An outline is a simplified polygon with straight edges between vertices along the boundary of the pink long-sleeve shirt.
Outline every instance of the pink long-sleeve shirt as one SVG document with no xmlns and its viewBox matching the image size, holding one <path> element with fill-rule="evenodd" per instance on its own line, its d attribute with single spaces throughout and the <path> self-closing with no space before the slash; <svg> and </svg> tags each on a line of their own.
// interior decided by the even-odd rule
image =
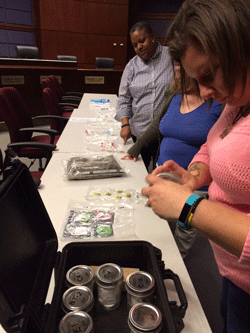
<svg viewBox="0 0 250 333">
<path fill-rule="evenodd" d="M 202 162 L 209 166 L 211 175 L 213 180 L 209 188 L 209 199 L 214 202 L 233 210 L 250 216 L 250 115 L 240 118 L 233 126 L 232 123 L 239 109 L 226 106 L 221 116 L 209 132 L 206 143 L 202 146 L 200 150 L 194 157 L 190 164 L 197 162 Z M 250 294 L 250 228 L 249 230 L 240 259 L 211 241 L 211 243 L 220 273 L 246 292 Z M 219 136 L 228 125 L 231 128 L 228 134 L 223 139 Z M 237 227 L 235 231 L 237 234 Z"/>
</svg>

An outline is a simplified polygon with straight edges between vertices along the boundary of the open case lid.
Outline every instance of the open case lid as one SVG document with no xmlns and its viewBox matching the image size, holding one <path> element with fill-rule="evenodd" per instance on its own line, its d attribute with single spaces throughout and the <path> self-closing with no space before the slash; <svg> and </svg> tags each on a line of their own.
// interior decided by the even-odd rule
<svg viewBox="0 0 250 333">
<path fill-rule="evenodd" d="M 56 233 L 40 196 L 28 169 L 24 164 L 17 160 L 12 167 L 12 174 L 4 181 L 0 187 L 0 321 L 4 329 L 8 332 L 21 332 L 25 331 L 34 333 L 39 332 L 42 325 L 37 318 L 42 318 L 42 314 L 44 310 L 44 305 L 50 281 L 58 245 Z"/>
</svg>

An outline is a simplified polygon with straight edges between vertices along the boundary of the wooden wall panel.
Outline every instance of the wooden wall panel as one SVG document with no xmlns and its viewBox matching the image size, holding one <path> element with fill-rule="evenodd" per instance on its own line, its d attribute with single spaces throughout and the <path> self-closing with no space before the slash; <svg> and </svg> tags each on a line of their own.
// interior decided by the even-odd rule
<svg viewBox="0 0 250 333">
<path fill-rule="evenodd" d="M 94 63 L 95 57 L 111 57 L 115 59 L 115 69 L 123 69 L 127 61 L 127 36 L 128 0 L 103 0 L 95 1 L 67 0 L 39 0 L 40 30 L 38 27 L 38 32 L 40 36 L 40 45 L 42 59 L 56 59 L 57 54 L 74 55 L 78 57 L 78 68 L 94 68 Z"/>
<path fill-rule="evenodd" d="M 105 3 L 86 2 L 71 0 L 40 0 L 40 6 L 41 28 L 43 30 L 69 31 L 74 32 L 100 34 L 127 35 L 127 29 L 128 5 L 120 5 Z"/>
<path fill-rule="evenodd" d="M 127 29 L 128 5 L 113 5 L 107 4 L 89 3 L 85 3 L 84 7 L 81 5 L 84 3 L 78 3 L 75 15 L 76 22 L 75 31 L 82 32 L 89 34 L 95 34 L 126 36 L 127 34 Z"/>
<path fill-rule="evenodd" d="M 74 8 L 75 0 L 56 0 L 58 1 L 50 0 L 40 0 L 40 11 L 41 29 L 49 30 L 66 31 L 70 31 L 74 32 L 75 23 L 75 19 L 74 15 L 75 11 Z"/>
<path fill-rule="evenodd" d="M 86 59 L 86 45 L 87 47 L 86 35 L 77 33 L 64 32 L 58 31 L 51 31 L 45 30 L 41 32 L 41 40 L 42 46 L 43 58 L 48 59 L 56 59 L 56 56 L 60 54 L 76 55 L 78 59 L 78 63 L 84 63 Z"/>
<path fill-rule="evenodd" d="M 88 46 L 86 50 L 86 63 L 94 63 L 95 57 L 114 57 L 115 61 L 115 66 L 119 64 L 120 65 L 124 65 L 126 62 L 127 53 L 126 46 L 126 37 L 116 36 L 94 35 L 87 35 L 86 41 Z"/>
<path fill-rule="evenodd" d="M 41 31 L 41 39 L 43 58 L 46 59 L 56 59 L 57 54 L 69 54 L 76 55 L 78 59 L 78 68 L 94 68 L 95 57 L 114 57 L 115 61 L 115 68 L 120 69 L 123 67 L 126 62 L 127 53 L 126 44 L 126 38 L 121 36 L 116 36 L 85 34 L 74 33 L 54 31 Z"/>
<path fill-rule="evenodd" d="M 80 2 L 85 2 L 100 3 L 116 4 L 127 4 L 127 5 L 129 4 L 129 0 L 75 0 L 73 1 Z"/>
</svg>

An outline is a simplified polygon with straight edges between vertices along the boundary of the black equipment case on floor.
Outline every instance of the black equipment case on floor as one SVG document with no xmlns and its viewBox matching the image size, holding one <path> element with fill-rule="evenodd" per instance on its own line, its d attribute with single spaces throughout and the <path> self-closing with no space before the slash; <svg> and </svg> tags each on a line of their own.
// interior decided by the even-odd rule
<svg viewBox="0 0 250 333">
<path fill-rule="evenodd" d="M 61 252 L 57 252 L 58 243 L 56 234 L 47 212 L 37 189 L 26 166 L 17 160 L 12 167 L 10 174 L 0 187 L 0 321 L 3 327 L 7 332 L 22 333 L 57 333 L 60 321 L 64 314 L 61 305 L 62 296 L 67 287 L 65 283 L 66 272 L 72 267 L 80 264 L 96 266 L 109 262 L 115 263 L 122 267 L 134 267 L 149 273 L 154 277 L 156 284 L 156 290 L 155 305 L 161 310 L 163 317 L 162 333 L 179 333 L 184 326 L 183 319 L 187 306 L 187 301 L 178 276 L 171 271 L 164 269 L 164 263 L 161 259 L 161 251 L 145 241 L 133 241 L 73 242 L 66 245 Z M 123 292 L 120 306 L 112 312 L 105 311 L 99 306 L 96 295 L 93 315 L 94 333 L 129 333 L 127 322 L 128 315 L 125 292 Z M 164 284 L 163 279 L 172 279 L 177 289 L 180 305 L 175 302 L 169 302 Z M 55 285 L 53 298 L 51 304 L 45 304 L 47 294 L 53 269 L 55 273 Z"/>
</svg>

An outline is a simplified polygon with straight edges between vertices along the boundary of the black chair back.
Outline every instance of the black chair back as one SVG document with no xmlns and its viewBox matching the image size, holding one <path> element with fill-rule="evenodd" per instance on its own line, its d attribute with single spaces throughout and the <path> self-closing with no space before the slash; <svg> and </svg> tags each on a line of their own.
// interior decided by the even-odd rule
<svg viewBox="0 0 250 333">
<path fill-rule="evenodd" d="M 113 70 L 114 68 L 114 58 L 108 58 L 100 57 L 96 57 L 95 60 L 95 68 L 98 69 L 106 69 Z"/>
<path fill-rule="evenodd" d="M 65 55 L 57 55 L 57 60 L 68 61 L 73 61 L 77 62 L 77 56 Z"/>
<path fill-rule="evenodd" d="M 39 52 L 37 47 L 33 46 L 26 46 L 16 45 L 16 49 L 18 58 L 35 59 L 39 59 Z"/>
</svg>

